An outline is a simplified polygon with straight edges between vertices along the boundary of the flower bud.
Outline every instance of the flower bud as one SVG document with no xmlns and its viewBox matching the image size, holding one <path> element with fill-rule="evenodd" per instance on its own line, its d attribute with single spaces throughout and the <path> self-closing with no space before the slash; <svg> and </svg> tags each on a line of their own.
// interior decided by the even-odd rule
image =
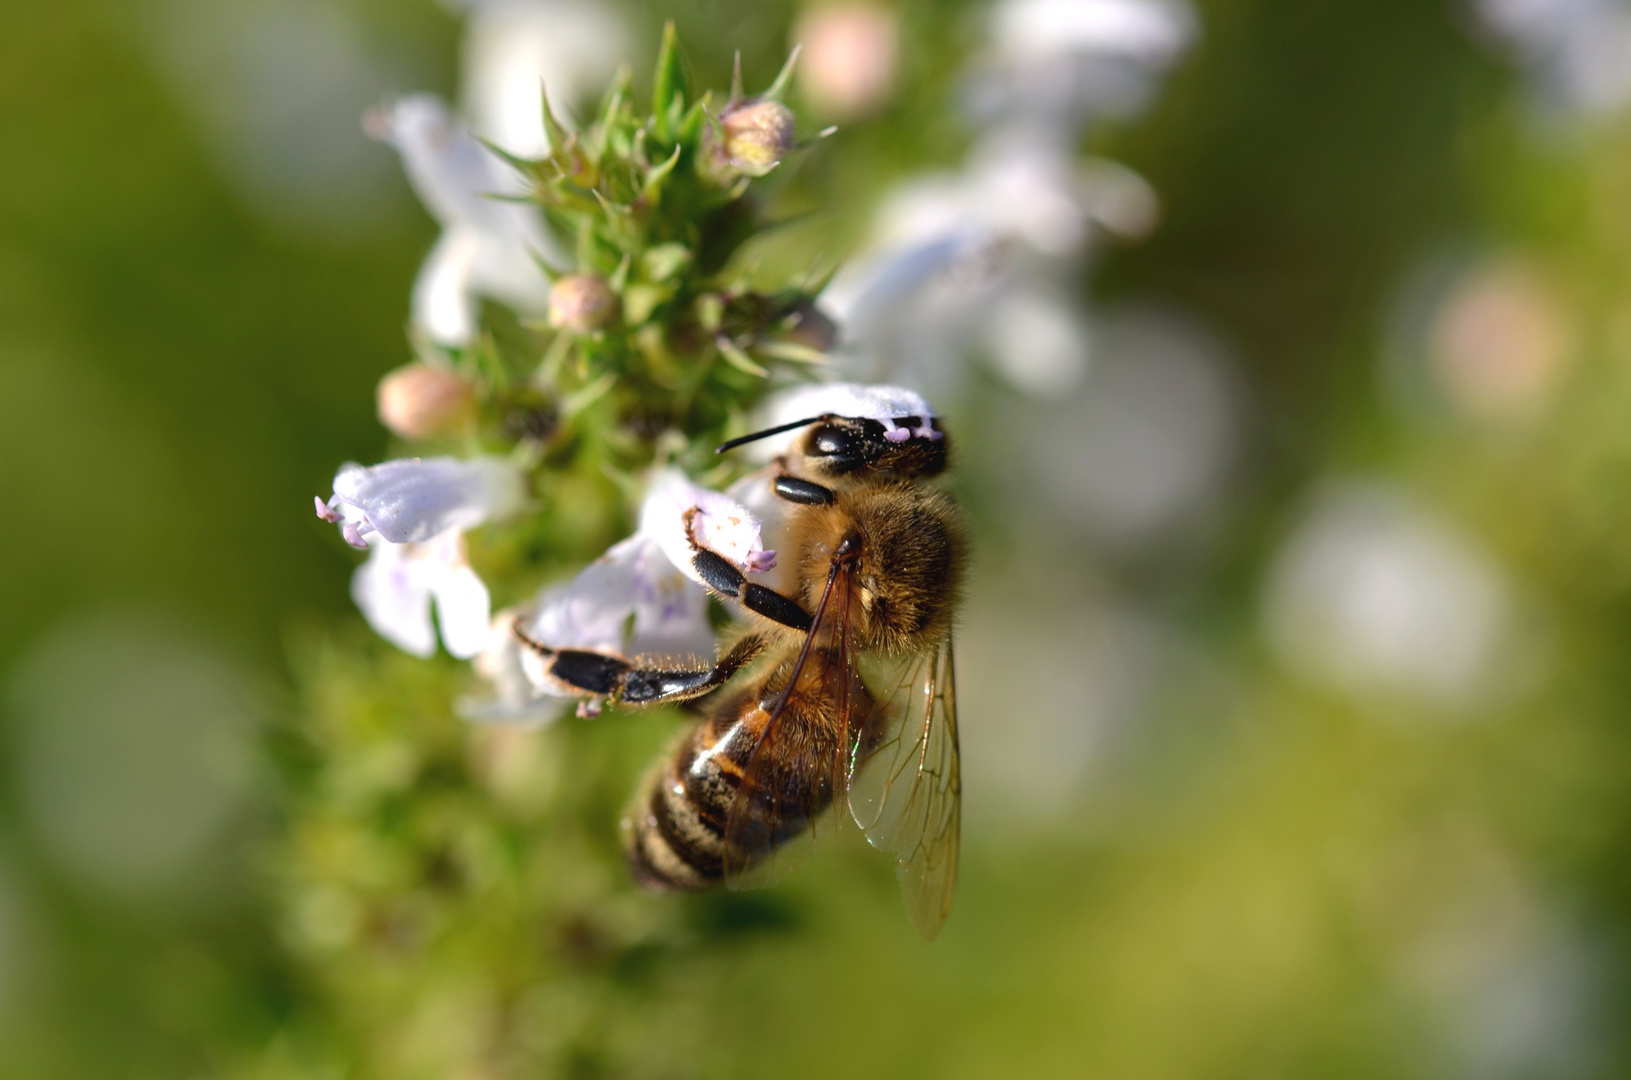
<svg viewBox="0 0 1631 1080">
<path fill-rule="evenodd" d="M 604 328 L 611 322 L 616 312 L 617 298 L 606 282 L 592 275 L 571 275 L 557 280 L 551 290 L 549 304 L 549 322 L 552 327 L 577 334 L 587 334 Z"/>
<path fill-rule="evenodd" d="M 420 439 L 449 432 L 461 426 L 472 414 L 474 399 L 470 385 L 452 372 L 423 362 L 415 362 L 394 370 L 382 378 L 377 389 L 377 414 L 382 424 L 394 434 L 406 439 Z"/>
<path fill-rule="evenodd" d="M 718 130 L 706 157 L 716 179 L 727 183 L 742 175 L 760 177 L 770 172 L 795 146 L 795 117 L 791 110 L 777 101 L 763 99 L 745 101 L 726 109 L 719 119 Z"/>
<path fill-rule="evenodd" d="M 801 63 L 797 71 L 807 101 L 820 113 L 836 117 L 852 117 L 874 110 L 888 99 L 894 82 L 898 55 L 898 32 L 896 16 L 887 9 L 865 2 L 824 6 L 809 12 L 800 20 L 794 37 L 802 43 Z"/>
</svg>

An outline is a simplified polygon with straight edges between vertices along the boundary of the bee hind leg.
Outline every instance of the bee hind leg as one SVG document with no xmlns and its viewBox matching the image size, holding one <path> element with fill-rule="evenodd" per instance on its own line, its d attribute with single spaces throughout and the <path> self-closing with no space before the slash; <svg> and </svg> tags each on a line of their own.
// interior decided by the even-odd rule
<svg viewBox="0 0 1631 1080">
<path fill-rule="evenodd" d="M 766 643 L 760 635 L 745 635 L 712 666 L 691 668 L 642 666 L 621 657 L 587 650 L 554 648 L 528 636 L 517 621 L 511 631 L 521 643 L 549 661 L 545 669 L 548 676 L 583 694 L 607 699 L 616 704 L 651 704 L 683 701 L 703 695 L 727 681 L 739 670 L 762 652 Z"/>
</svg>

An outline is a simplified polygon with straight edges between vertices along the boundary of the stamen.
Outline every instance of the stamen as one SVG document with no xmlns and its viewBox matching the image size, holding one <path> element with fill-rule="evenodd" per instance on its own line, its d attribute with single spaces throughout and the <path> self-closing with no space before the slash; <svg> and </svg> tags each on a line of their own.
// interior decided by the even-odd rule
<svg viewBox="0 0 1631 1080">
<path fill-rule="evenodd" d="M 318 496 L 314 496 L 314 500 L 317 517 L 327 523 L 333 524 L 341 521 L 341 515 Z"/>
<path fill-rule="evenodd" d="M 341 526 L 342 536 L 349 545 L 358 549 L 367 549 L 369 545 L 364 538 L 367 534 L 374 531 L 373 526 L 366 521 L 359 523 L 346 521 Z"/>
</svg>

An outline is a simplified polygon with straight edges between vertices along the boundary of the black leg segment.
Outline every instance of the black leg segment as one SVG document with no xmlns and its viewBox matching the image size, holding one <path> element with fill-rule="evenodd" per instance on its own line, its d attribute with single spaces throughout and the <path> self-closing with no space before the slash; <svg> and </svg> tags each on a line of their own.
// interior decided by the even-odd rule
<svg viewBox="0 0 1631 1080">
<path fill-rule="evenodd" d="M 738 568 L 723 557 L 712 551 L 705 548 L 698 548 L 692 558 L 693 566 L 709 587 L 726 596 L 737 597 L 746 579 Z"/>
<path fill-rule="evenodd" d="M 557 650 L 550 671 L 553 676 L 574 687 L 593 694 L 612 695 L 621 685 L 631 666 L 623 660 L 594 652 L 567 649 Z"/>
<path fill-rule="evenodd" d="M 835 500 L 835 493 L 830 489 L 810 481 L 788 475 L 780 475 L 775 480 L 773 489 L 776 495 L 788 501 L 803 505 L 831 505 Z"/>
<path fill-rule="evenodd" d="M 632 669 L 626 675 L 618 701 L 627 704 L 645 704 L 663 701 L 678 701 L 697 697 L 726 682 L 742 667 L 764 650 L 765 640 L 754 633 L 742 638 L 712 669 L 687 670 Z"/>
<path fill-rule="evenodd" d="M 800 604 L 782 594 L 756 583 L 747 583 L 742 590 L 741 600 L 745 607 L 776 622 L 800 631 L 808 631 L 812 624 L 812 618 Z"/>
</svg>

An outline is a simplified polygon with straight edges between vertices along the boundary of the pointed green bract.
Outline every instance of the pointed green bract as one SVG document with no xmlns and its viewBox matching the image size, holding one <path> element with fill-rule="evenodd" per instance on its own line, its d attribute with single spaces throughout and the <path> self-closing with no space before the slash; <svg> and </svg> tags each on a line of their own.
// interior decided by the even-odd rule
<svg viewBox="0 0 1631 1080">
<path fill-rule="evenodd" d="M 795 45 L 769 88 L 760 96 L 764 99 L 775 101 L 781 101 L 789 84 L 802 48 L 802 45 Z"/>
<path fill-rule="evenodd" d="M 652 110 L 658 136 L 666 140 L 671 138 L 673 118 L 683 113 L 685 101 L 690 94 L 689 76 L 680 49 L 676 29 L 672 20 L 668 20 L 665 24 L 654 76 Z"/>
</svg>

